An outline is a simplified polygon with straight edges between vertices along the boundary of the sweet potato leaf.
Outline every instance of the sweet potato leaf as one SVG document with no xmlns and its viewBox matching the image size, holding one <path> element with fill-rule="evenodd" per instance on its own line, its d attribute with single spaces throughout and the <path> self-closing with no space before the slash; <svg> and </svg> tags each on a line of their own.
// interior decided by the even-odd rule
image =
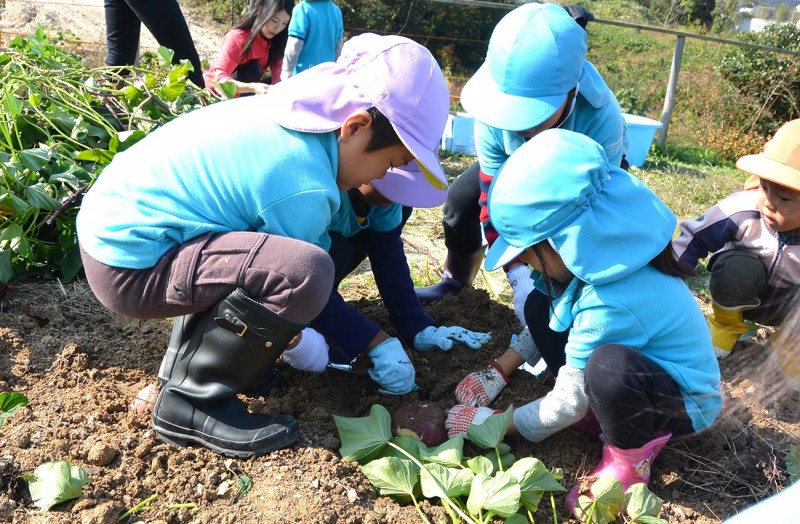
<svg viewBox="0 0 800 524">
<path fill-rule="evenodd" d="M 470 513 L 475 514 L 485 511 L 497 516 L 508 517 L 518 512 L 520 508 L 520 486 L 516 479 L 507 472 L 499 472 L 493 477 L 483 474 L 476 475 L 473 481 L 467 502 L 467 507 Z"/>
<path fill-rule="evenodd" d="M 62 502 L 80 497 L 82 493 L 82 487 L 89 482 L 89 477 L 85 470 L 78 466 L 74 466 L 67 460 L 43 463 L 36 468 L 32 475 L 21 475 L 28 483 L 30 494 L 34 504 L 42 511 L 47 511 L 54 506 Z"/>
<path fill-rule="evenodd" d="M 0 427 L 3 426 L 7 418 L 20 408 L 26 406 L 28 403 L 28 398 L 21 394 L 16 392 L 4 392 L 0 394 Z"/>
<path fill-rule="evenodd" d="M 521 503 L 528 509 L 536 512 L 542 496 L 544 492 L 565 491 L 565 488 L 556 480 L 539 459 L 531 457 L 525 457 L 516 462 L 509 467 L 507 472 L 519 482 L 521 494 Z"/>
<path fill-rule="evenodd" d="M 486 419 L 483 423 L 476 425 L 471 425 L 467 430 L 466 435 L 469 440 L 478 446 L 487 449 L 497 448 L 500 445 L 508 430 L 513 413 L 513 408 L 509 407 L 505 412 L 492 415 Z"/>
<path fill-rule="evenodd" d="M 630 486 L 624 495 L 624 505 L 626 514 L 637 522 L 642 522 L 641 518 L 646 516 L 651 517 L 658 517 L 663 505 L 663 501 L 649 490 L 646 484 L 642 483 L 637 483 Z"/>
<path fill-rule="evenodd" d="M 421 483 L 423 495 L 428 498 L 448 498 L 453 499 L 469 494 L 474 475 L 471 470 L 467 469 L 447 467 L 437 464 L 425 464 L 424 469 L 421 473 Z"/>
<path fill-rule="evenodd" d="M 463 447 L 464 441 L 462 436 L 454 436 L 435 448 L 423 448 L 421 452 L 421 459 L 426 462 L 440 464 L 444 466 L 456 467 L 460 467 L 463 459 Z"/>
<path fill-rule="evenodd" d="M 346 460 L 364 463 L 377 456 L 392 438 L 391 429 L 391 417 L 387 409 L 378 403 L 371 407 L 369 416 L 348 418 L 334 415 L 334 420 L 341 440 L 340 454 Z"/>
<path fill-rule="evenodd" d="M 384 457 L 370 462 L 361 466 L 362 470 L 378 491 L 380 495 L 389 496 L 413 496 L 414 490 L 419 480 L 420 470 L 411 460 L 394 457 Z"/>
</svg>

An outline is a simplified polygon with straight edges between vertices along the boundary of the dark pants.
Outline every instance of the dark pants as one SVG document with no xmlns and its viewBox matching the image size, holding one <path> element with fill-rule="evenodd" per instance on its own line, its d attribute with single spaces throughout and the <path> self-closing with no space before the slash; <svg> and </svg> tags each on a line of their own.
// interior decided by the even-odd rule
<svg viewBox="0 0 800 524">
<path fill-rule="evenodd" d="M 359 234 L 349 238 L 338 233 L 328 232 L 331 239 L 331 246 L 328 252 L 334 263 L 335 272 L 334 281 L 334 289 L 338 287 L 342 280 L 358 267 L 367 258 L 367 250 L 359 240 Z"/>
<path fill-rule="evenodd" d="M 723 306 L 728 307 L 748 306 L 760 303 L 758 307 L 744 312 L 744 318 L 762 324 L 774 326 L 782 324 L 791 309 L 792 300 L 797 291 L 798 287 L 778 288 L 769 285 L 768 269 L 756 254 L 747 250 L 729 250 L 712 257 L 707 267 L 711 271 L 710 283 L 710 292 L 714 301 Z"/>
<path fill-rule="evenodd" d="M 173 63 L 177 63 L 182 59 L 189 59 L 194 69 L 188 78 L 199 87 L 204 87 L 201 63 L 190 32 L 177 0 L 105 0 L 104 5 L 106 28 L 107 52 L 105 64 L 111 66 L 133 65 L 136 61 L 139 45 L 141 24 L 143 23 L 156 39 L 159 44 L 174 51 Z"/>
<path fill-rule="evenodd" d="M 444 232 L 445 244 L 448 250 L 461 255 L 470 255 L 481 248 L 483 240 L 480 221 L 480 207 L 479 203 L 480 193 L 479 163 L 477 161 L 472 164 L 454 180 L 449 189 L 443 208 L 444 217 L 442 223 Z"/>
<path fill-rule="evenodd" d="M 594 349 L 588 361 L 585 371 L 586 390 L 590 407 L 602 428 L 601 439 L 614 446 L 625 449 L 639 448 L 653 439 L 661 432 L 670 431 L 674 439 L 694 433 L 693 425 L 686 411 L 684 401 L 677 383 L 659 366 L 635 349 L 620 344 L 605 344 Z"/>
<path fill-rule="evenodd" d="M 528 328 L 535 343 L 550 372 L 556 377 L 558 370 L 566 363 L 565 348 L 568 338 L 569 332 L 558 332 L 549 328 L 550 312 L 550 302 L 547 296 L 539 291 L 534 289 L 529 295 L 525 303 L 524 313 Z"/>
<path fill-rule="evenodd" d="M 671 431 L 674 437 L 686 436 L 694 432 L 691 421 L 687 414 L 678 385 L 665 371 L 637 350 L 619 344 L 605 344 L 594 349 L 588 361 L 585 371 L 585 385 L 590 407 L 598 421 L 602 431 L 601 438 L 610 444 L 625 449 L 639 448 L 654 438 L 661 431 Z M 549 328 L 550 305 L 546 296 L 535 289 L 529 296 L 525 306 L 525 315 L 531 335 L 550 371 L 555 375 L 566 362 L 565 348 L 570 331 L 557 332 Z"/>
<path fill-rule="evenodd" d="M 284 318 L 306 324 L 319 314 L 329 298 L 333 283 L 333 264 L 325 251 L 308 243 L 280 236 L 251 232 L 231 232 L 203 235 L 167 252 L 154 267 L 145 269 L 117 268 L 100 263 L 82 251 L 82 257 L 87 279 L 97 298 L 110 310 L 126 317 L 140 319 L 175 317 L 207 310 L 240 287 L 248 296 Z"/>
</svg>

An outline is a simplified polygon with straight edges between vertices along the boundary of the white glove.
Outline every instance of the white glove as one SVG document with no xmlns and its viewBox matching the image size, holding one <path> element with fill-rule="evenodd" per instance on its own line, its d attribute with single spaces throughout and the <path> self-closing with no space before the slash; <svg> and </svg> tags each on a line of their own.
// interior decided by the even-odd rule
<svg viewBox="0 0 800 524">
<path fill-rule="evenodd" d="M 531 335 L 527 326 L 526 326 L 519 335 L 512 334 L 509 347 L 519 355 L 532 366 L 536 365 L 541 357 L 540 353 Z"/>
<path fill-rule="evenodd" d="M 319 373 L 323 372 L 326 368 L 329 358 L 329 347 L 323 336 L 318 332 L 311 328 L 307 327 L 302 331 L 300 340 L 296 346 L 290 349 L 285 350 L 282 354 L 282 358 L 285 363 L 298 370 Z"/>
<path fill-rule="evenodd" d="M 369 350 L 368 354 L 374 365 L 368 369 L 368 374 L 380 387 L 379 392 L 391 395 L 403 395 L 415 390 L 415 369 L 398 338 L 388 338 Z"/>
<path fill-rule="evenodd" d="M 513 292 L 514 311 L 520 322 L 524 328 L 527 324 L 524 314 L 524 308 L 528 295 L 533 291 L 534 287 L 533 281 L 531 277 L 531 268 L 526 264 L 522 264 L 513 268 L 507 273 L 507 277 Z"/>
<path fill-rule="evenodd" d="M 491 340 L 491 335 L 487 333 L 474 332 L 458 326 L 446 327 L 439 327 L 429 326 L 414 336 L 414 348 L 418 351 L 428 351 L 432 349 L 439 349 L 443 351 L 448 351 L 453 347 L 454 343 L 462 343 L 473 349 L 478 349 L 484 344 Z"/>
</svg>

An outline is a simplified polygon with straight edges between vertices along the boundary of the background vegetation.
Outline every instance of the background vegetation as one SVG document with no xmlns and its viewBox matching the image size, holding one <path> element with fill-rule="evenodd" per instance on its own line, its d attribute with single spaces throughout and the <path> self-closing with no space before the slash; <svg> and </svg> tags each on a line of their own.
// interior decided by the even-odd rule
<svg viewBox="0 0 800 524">
<path fill-rule="evenodd" d="M 4 116 L 0 121 L 0 154 L 4 160 L 0 193 L 0 283 L 33 275 L 72 277 L 81 268 L 74 236 L 74 218 L 80 197 L 110 158 L 158 125 L 213 100 L 184 81 L 185 68 L 168 69 L 169 58 L 148 52 L 134 76 L 122 77 L 107 68 L 94 68 L 84 53 L 72 55 L 47 42 L 42 31 L 33 38 L 15 40 L 0 59 L 4 87 L 0 92 Z M 732 166 L 737 157 L 757 151 L 781 123 L 800 116 L 800 57 L 688 38 L 686 43 L 675 108 L 665 149 L 652 149 L 649 164 L 639 173 L 683 219 L 701 214 L 710 204 L 740 186 L 741 176 Z M 428 46 L 438 58 L 450 82 L 454 110 L 458 110 L 460 87 L 482 62 L 493 26 L 508 10 L 422 0 L 337 0 L 343 10 L 348 36 L 367 31 L 403 34 Z M 676 36 L 604 24 L 597 21 L 588 25 L 589 59 L 598 67 L 626 112 L 660 118 Z M 618 20 L 713 34 L 800 52 L 800 30 L 790 24 L 774 25 L 761 32 L 735 35 L 729 31 L 736 20 L 735 1 L 675 0 L 670 1 L 614 0 L 605 2 L 586 0 L 585 5 L 599 20 Z M 193 0 L 218 20 L 236 23 L 249 0 Z"/>
<path fill-rule="evenodd" d="M 704 163 L 731 163 L 740 156 L 755 151 L 785 121 L 800 117 L 800 57 L 761 51 L 689 38 L 686 43 L 678 87 L 678 99 L 670 126 L 668 149 Z M 509 0 L 496 2 L 500 7 L 494 8 L 434 2 L 429 0 L 335 0 L 342 8 L 347 32 L 351 35 L 366 31 L 403 34 L 427 46 L 437 57 L 451 83 L 454 110 L 459 110 L 458 95 L 463 84 L 482 62 L 493 27 L 506 12 L 524 0 Z M 624 111 L 660 119 L 676 36 L 591 22 L 588 28 L 589 46 L 588 59 L 596 65 L 618 97 Z M 790 23 L 771 26 L 761 32 L 736 34 L 732 32 L 738 16 L 738 0 L 586 0 L 571 2 L 562 0 L 557 3 L 583 5 L 599 19 L 622 21 L 707 34 L 730 39 L 800 52 L 800 30 Z M 234 23 L 250 0 L 195 0 L 219 20 Z M 774 12 L 778 19 L 791 19 L 790 12 Z"/>
</svg>

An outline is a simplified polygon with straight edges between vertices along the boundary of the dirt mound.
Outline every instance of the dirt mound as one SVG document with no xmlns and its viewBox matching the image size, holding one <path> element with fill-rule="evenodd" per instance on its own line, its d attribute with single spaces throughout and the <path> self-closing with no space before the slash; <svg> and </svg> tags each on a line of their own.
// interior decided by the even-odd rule
<svg viewBox="0 0 800 524">
<path fill-rule="evenodd" d="M 110 314 L 96 302 L 83 281 L 65 287 L 53 282 L 28 282 L 6 287 L 0 317 L 0 389 L 24 393 L 31 405 L 12 416 L 0 431 L 0 522 L 116 522 L 124 510 L 157 493 L 152 509 L 138 517 L 148 522 L 195 522 L 412 523 L 420 520 L 412 506 L 402 506 L 377 494 L 355 464 L 342 461 L 338 454 L 339 440 L 331 414 L 363 417 L 376 402 L 392 410 L 402 399 L 378 394 L 376 386 L 365 374 L 330 370 L 318 375 L 283 369 L 285 381 L 266 398 L 246 398 L 252 411 L 290 414 L 298 418 L 303 436 L 295 446 L 255 459 L 234 461 L 230 468 L 253 479 L 253 488 L 246 496 L 219 498 L 218 487 L 230 474 L 223 457 L 201 448 L 178 449 L 155 439 L 147 416 L 134 416 L 127 405 L 138 390 L 153 380 L 169 337 L 169 321 L 133 322 Z M 723 364 L 724 381 L 731 398 L 727 412 L 713 428 L 690 440 L 668 446 L 654 465 L 651 489 L 667 501 L 666 514 L 671 522 L 715 523 L 788 483 L 784 459 L 800 430 L 800 394 L 783 389 L 768 361 L 763 330 L 755 340 L 739 346 Z M 511 308 L 492 300 L 486 290 L 468 290 L 428 308 L 442 323 L 463 325 L 496 335 L 489 348 L 477 352 L 460 346 L 450 351 L 412 354 L 422 391 L 416 394 L 430 401 L 451 405 L 453 388 L 462 377 L 502 353 L 509 338 L 519 326 Z M 87 469 L 91 479 L 80 500 L 65 503 L 46 515 L 36 514 L 18 477 L 46 461 L 67 459 Z M 537 456 L 549 467 L 564 467 L 567 487 L 599 459 L 600 444 L 568 429 L 537 445 L 520 439 L 509 441 L 516 456 Z M 496 402 L 497 406 L 520 405 L 551 389 L 553 377 L 535 378 L 520 370 Z M 372 287 L 355 284 L 346 287 L 346 299 L 378 323 L 388 327 L 388 318 Z M 447 520 L 442 509 L 426 503 L 422 506 L 433 522 Z M 166 509 L 168 504 L 196 503 L 196 508 Z M 548 519 L 545 507 L 536 518 Z"/>
<path fill-rule="evenodd" d="M 100 65 L 105 54 L 105 24 L 103 8 L 103 0 L 49 0 L 45 2 L 37 2 L 30 0 L 8 0 L 0 11 L 0 31 L 4 46 L 12 36 L 32 34 L 40 25 L 49 31 L 61 32 L 73 39 L 77 40 L 81 48 L 90 49 L 92 65 Z M 211 60 L 217 51 L 228 25 L 211 20 L 209 16 L 194 8 L 182 4 L 182 8 L 201 60 Z M 159 45 L 146 28 L 142 27 L 140 45 L 142 50 L 156 50 Z"/>
</svg>

